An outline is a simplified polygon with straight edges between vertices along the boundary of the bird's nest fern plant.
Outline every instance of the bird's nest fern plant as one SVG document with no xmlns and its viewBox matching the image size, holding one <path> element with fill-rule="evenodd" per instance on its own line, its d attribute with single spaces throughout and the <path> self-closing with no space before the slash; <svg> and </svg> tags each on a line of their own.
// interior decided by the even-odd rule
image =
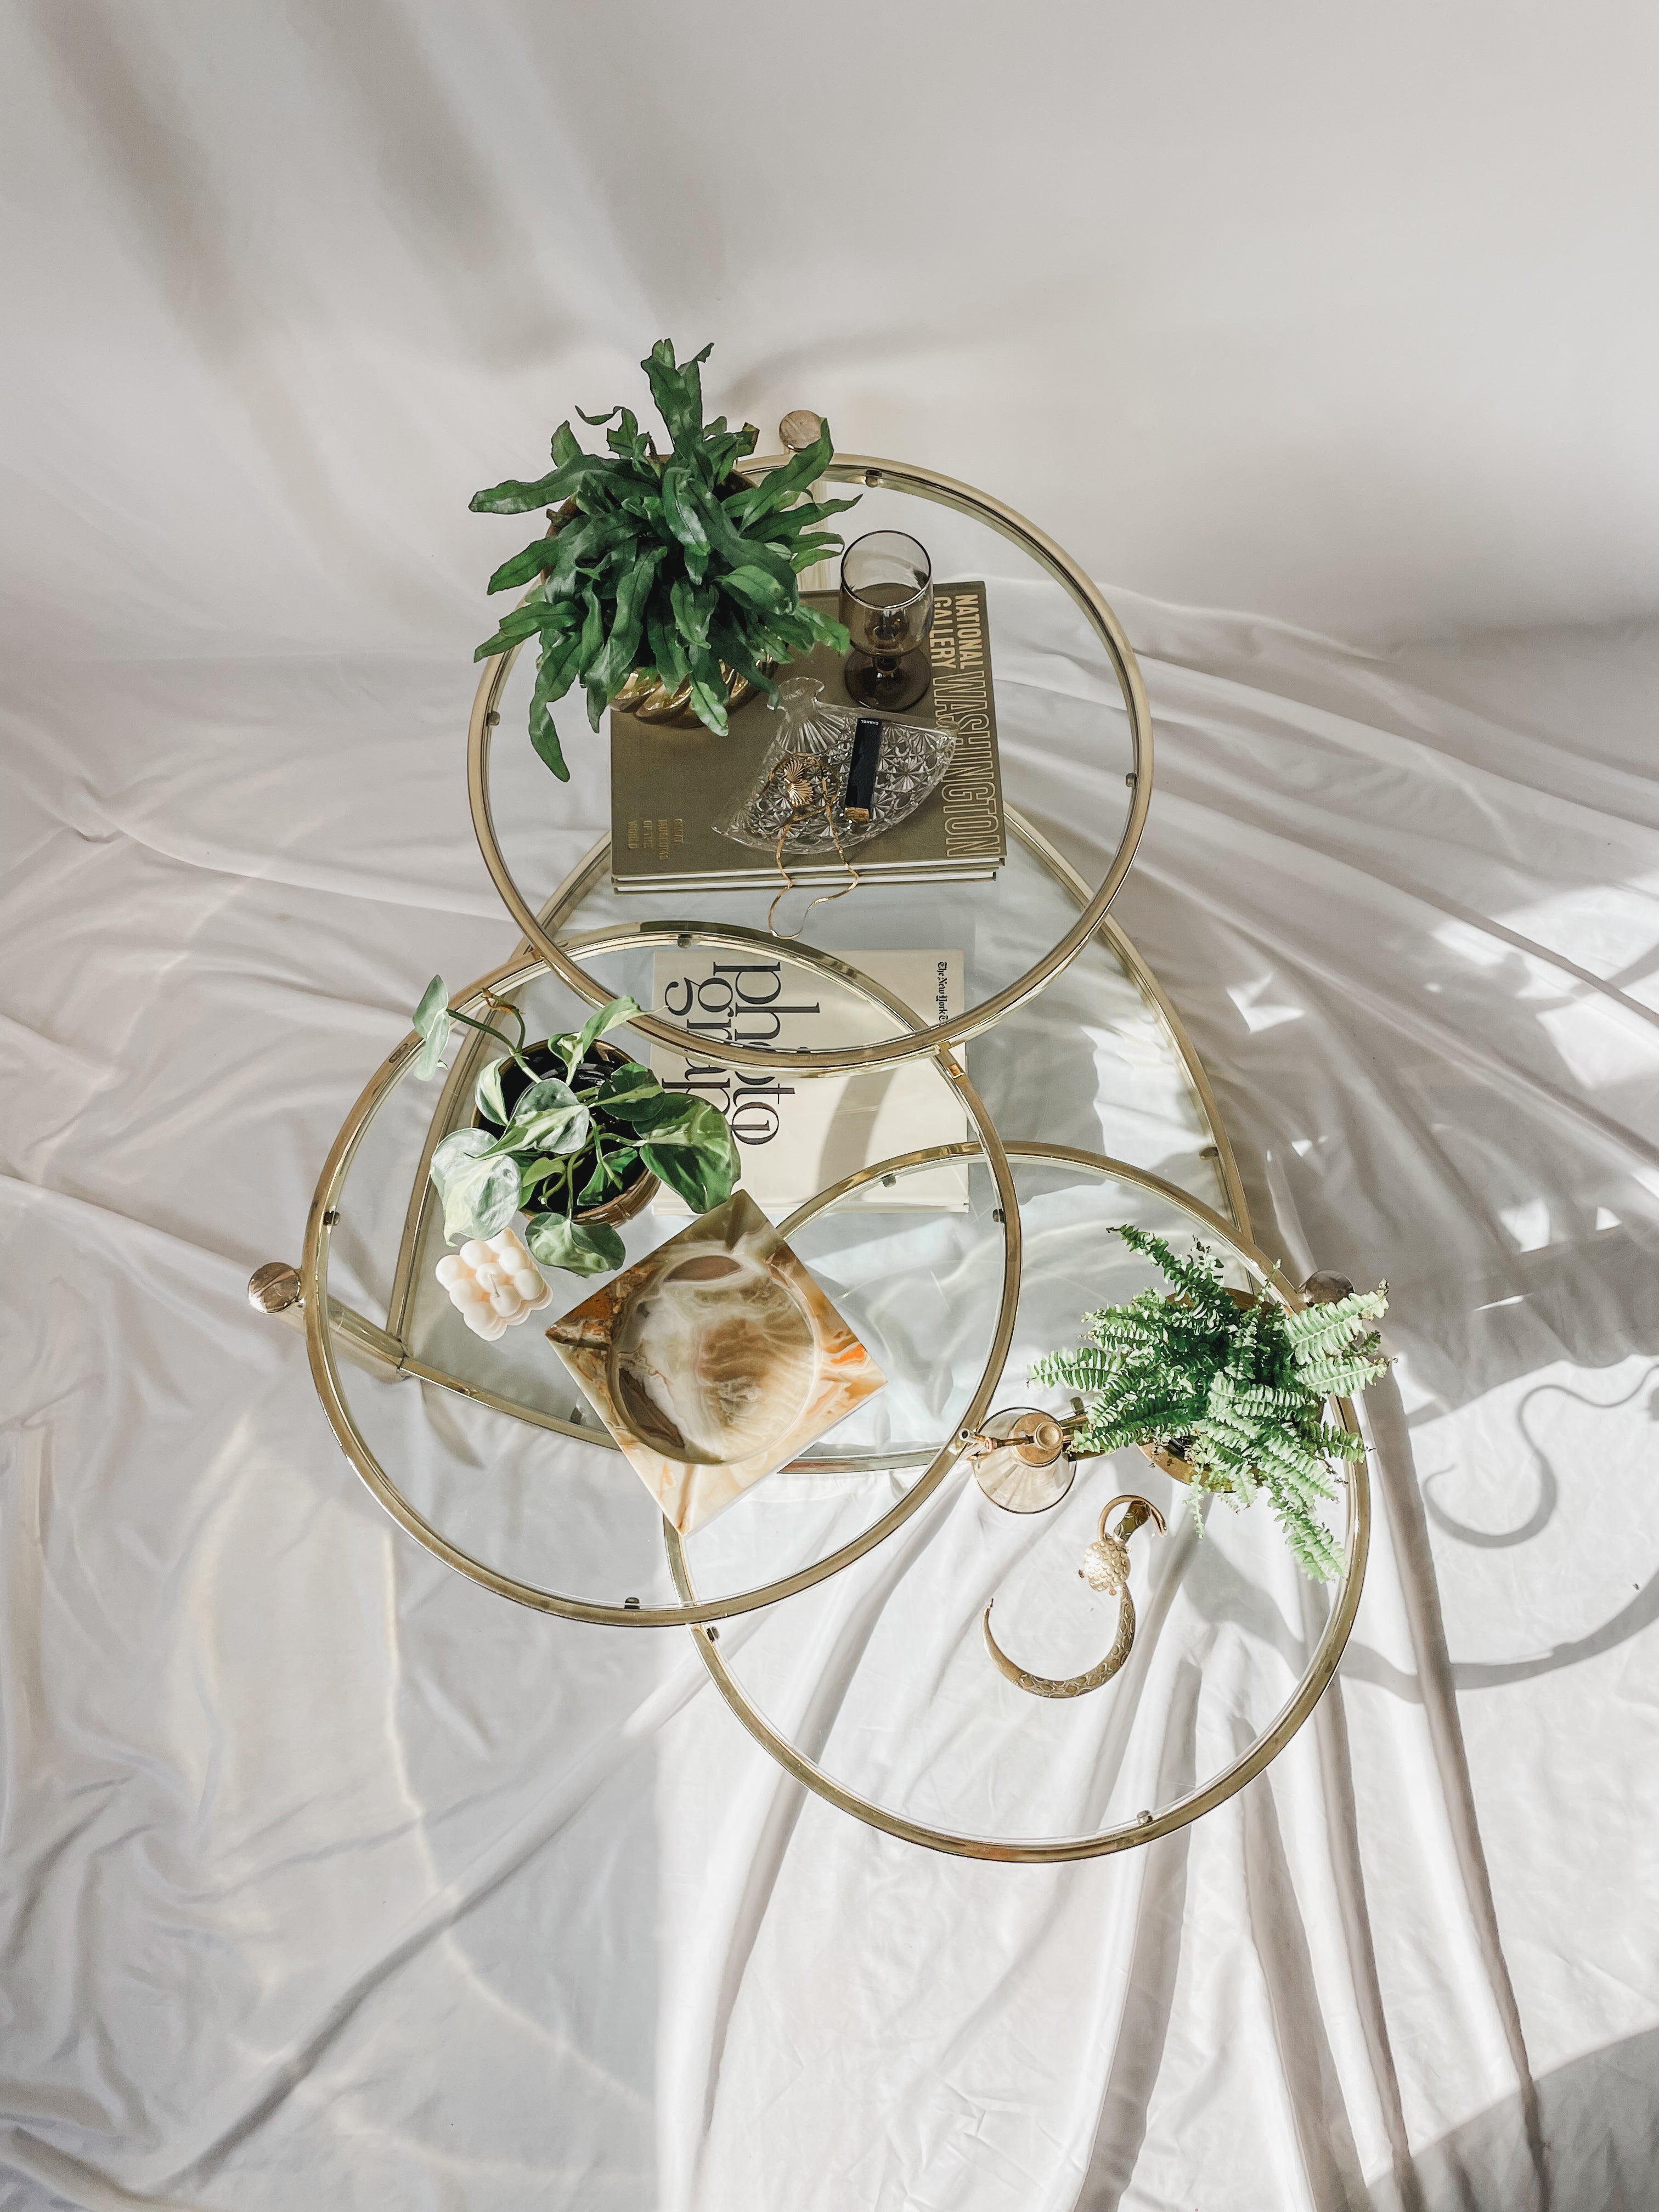
<svg viewBox="0 0 1659 2212">
<path fill-rule="evenodd" d="M 1334 1498 L 1334 1462 L 1364 1457 L 1360 1438 L 1326 1419 L 1326 1399 L 1360 1392 L 1387 1370 L 1373 1322 L 1386 1311 L 1387 1286 L 1290 1312 L 1263 1291 L 1249 1299 L 1224 1286 L 1222 1263 L 1200 1243 L 1186 1259 L 1155 1234 L 1125 1224 L 1115 1233 L 1161 1270 L 1172 1292 L 1148 1289 L 1127 1303 L 1085 1316 L 1085 1341 L 1077 1350 L 1050 1354 L 1031 1367 L 1033 1380 L 1079 1390 L 1085 1411 L 1071 1449 L 1089 1455 L 1141 1445 L 1165 1448 L 1190 1468 L 1194 1489 L 1222 1495 L 1238 1508 L 1266 1494 L 1295 1558 L 1315 1580 L 1334 1580 L 1343 1571 L 1344 1553 L 1319 1517 L 1320 1504 Z"/>
<path fill-rule="evenodd" d="M 738 471 L 759 435 L 753 424 L 704 423 L 700 368 L 712 348 L 678 364 L 672 341 L 660 340 L 642 365 L 672 447 L 664 456 L 625 405 L 581 420 L 606 430 L 607 453 L 586 452 L 566 421 L 552 434 L 553 471 L 534 481 L 509 480 L 473 495 L 473 512 L 510 514 L 566 503 L 548 534 L 501 565 L 489 581 L 491 592 L 529 586 L 527 593 L 474 655 L 483 659 L 536 637 L 540 653 L 530 712 L 530 738 L 541 760 L 562 780 L 568 774 L 550 709 L 580 683 L 594 731 L 605 708 L 636 672 L 653 676 L 671 690 L 689 684 L 690 707 L 711 732 L 727 730 L 726 670 L 775 696 L 771 666 L 821 642 L 848 651 L 846 629 L 801 602 L 798 573 L 841 548 L 841 538 L 821 526 L 855 501 L 811 501 L 801 497 L 834 457 L 829 427 L 787 463 L 750 483 Z"/>
</svg>

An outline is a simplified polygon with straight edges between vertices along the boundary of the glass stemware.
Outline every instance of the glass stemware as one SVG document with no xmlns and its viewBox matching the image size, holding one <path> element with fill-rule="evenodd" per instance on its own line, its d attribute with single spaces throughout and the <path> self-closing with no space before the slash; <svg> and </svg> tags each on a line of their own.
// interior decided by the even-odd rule
<svg viewBox="0 0 1659 2212">
<path fill-rule="evenodd" d="M 931 669 L 926 644 L 934 613 L 932 562 L 927 550 L 915 538 L 899 531 L 884 530 L 866 534 L 847 548 L 842 563 L 839 614 L 854 643 L 844 666 L 847 690 L 858 703 L 878 711 L 899 712 L 916 703 L 927 687 Z"/>
</svg>

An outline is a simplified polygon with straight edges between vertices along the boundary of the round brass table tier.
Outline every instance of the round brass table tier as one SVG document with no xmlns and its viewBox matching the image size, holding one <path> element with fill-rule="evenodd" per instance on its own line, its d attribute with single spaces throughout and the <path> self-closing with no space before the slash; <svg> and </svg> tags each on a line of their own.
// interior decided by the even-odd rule
<svg viewBox="0 0 1659 2212">
<path fill-rule="evenodd" d="M 1165 1806 L 1144 1808 L 1134 1819 L 1088 1834 L 1040 1839 L 1000 1838 L 956 1832 L 909 1817 L 835 1779 L 769 1723 L 742 1686 L 706 1629 L 693 1632 L 701 1658 L 720 1694 L 754 1739 L 792 1776 L 836 1808 L 896 1838 L 949 1855 L 1006 1863 L 1047 1863 L 1101 1856 L 1139 1846 L 1189 1824 L 1235 1795 L 1283 1750 L 1313 1711 L 1340 1662 L 1357 1613 L 1370 1545 L 1370 1491 L 1364 1461 L 1352 1462 L 1346 1480 L 1345 1572 L 1328 1619 L 1297 1684 L 1274 1717 L 1224 1771 Z M 1061 1164 L 1121 1181 L 1156 1194 L 1181 1211 L 1288 1307 L 1296 1310 L 1308 1303 L 1272 1261 L 1218 1213 L 1165 1179 L 1121 1161 L 1066 1146 L 1011 1139 L 1004 1146 L 1009 1161 Z M 898 1155 L 860 1170 L 799 1208 L 781 1227 L 786 1237 L 862 1182 L 951 1158 L 972 1157 L 976 1147 L 965 1144 Z M 688 1603 L 696 1601 L 693 1579 L 678 1533 L 665 1522 L 665 1540 L 676 1586 Z M 1332 1401 L 1346 1429 L 1358 1430 L 1351 1402 Z"/>
<path fill-rule="evenodd" d="M 343 1185 L 362 1139 L 376 1112 L 421 1050 L 422 1038 L 412 1031 L 370 1079 L 336 1139 L 313 1197 L 300 1273 L 308 1352 L 315 1387 L 343 1451 L 377 1498 L 403 1527 L 446 1563 L 497 1595 L 525 1606 L 586 1623 L 646 1628 L 693 1625 L 730 1618 L 807 1589 L 864 1556 L 911 1517 L 945 1479 L 965 1447 L 956 1432 L 928 1455 L 926 1471 L 892 1508 L 856 1537 L 804 1569 L 726 1597 L 658 1606 L 608 1604 L 555 1591 L 503 1572 L 453 1543 L 417 1509 L 380 1462 L 354 1415 L 338 1370 L 329 1287 L 329 1253 Z M 959 1425 L 973 1430 L 988 1411 L 1011 1343 L 1020 1286 L 1021 1219 L 1018 1201 L 1002 1145 L 974 1085 L 950 1052 L 939 1049 L 932 1057 L 972 1121 L 996 1187 L 1003 1242 L 1002 1284 L 989 1351 Z M 798 945 L 788 955 L 806 969 L 850 985 L 905 1026 L 918 1018 L 882 985 L 830 955 Z M 646 924 L 589 933 L 565 940 L 572 951 L 592 957 L 623 950 L 678 943 L 686 933 L 671 923 L 665 927 Z M 483 978 L 451 1003 L 474 1015 L 483 1012 L 490 993 L 503 996 L 543 971 L 545 963 L 532 956 Z M 417 1172 L 415 1212 L 428 1202 L 426 1170 L 464 1063 L 458 1061 L 441 1101 Z M 770 942 L 747 929 L 702 927 L 698 939 L 720 950 L 747 951 Z M 894 1455 L 876 1455 L 882 1465 L 896 1464 Z M 792 1217 L 798 1222 L 811 1217 L 811 1206 Z"/>
<path fill-rule="evenodd" d="M 1130 866 L 1149 807 L 1152 779 L 1152 722 L 1143 683 L 1131 647 L 1111 609 L 1091 580 L 1054 542 L 1026 519 L 984 492 L 914 465 L 866 456 L 842 455 L 825 472 L 835 482 L 902 491 L 977 520 L 1023 550 L 1071 595 L 1104 649 L 1127 711 L 1133 755 L 1128 811 L 1121 836 L 1100 884 L 1089 893 L 1075 923 L 1030 969 L 998 992 L 956 1017 L 895 1037 L 838 1048 L 766 1049 L 766 1068 L 805 1074 L 850 1073 L 952 1048 L 988 1029 L 1038 992 L 1079 955 L 1099 927 Z M 604 1005 L 609 994 L 556 939 L 521 890 L 502 851 L 491 811 L 489 762 L 501 692 L 520 647 L 485 661 L 469 732 L 469 790 L 472 818 L 483 856 L 504 904 L 550 972 L 592 1006 Z M 728 1068 L 757 1066 L 756 1048 L 727 1044 L 657 1015 L 642 1013 L 632 1025 L 654 1043 Z M 789 457 L 781 454 L 744 463 L 745 472 L 759 473 L 785 465 Z"/>
</svg>

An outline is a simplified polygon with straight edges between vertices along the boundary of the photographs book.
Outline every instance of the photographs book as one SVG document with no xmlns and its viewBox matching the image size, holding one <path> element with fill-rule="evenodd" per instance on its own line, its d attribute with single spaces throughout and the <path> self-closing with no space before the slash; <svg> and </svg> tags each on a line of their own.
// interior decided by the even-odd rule
<svg viewBox="0 0 1659 2212">
<path fill-rule="evenodd" d="M 743 1189 L 776 1218 L 857 1169 L 908 1151 L 961 1140 L 971 1133 L 964 1110 L 929 1059 L 846 1076 L 799 1077 L 790 1073 L 729 1068 L 653 1046 L 649 1063 L 665 1086 L 708 1098 L 724 1113 L 739 1151 Z M 848 1045 L 891 1034 L 890 1021 L 855 989 L 785 959 L 696 947 L 659 951 L 653 957 L 653 1010 L 722 1043 L 756 1042 L 792 1050 Z M 963 1007 L 963 957 L 957 950 L 859 951 L 837 954 L 897 996 L 929 1024 L 958 1015 Z M 967 1209 L 967 1163 L 947 1163 L 903 1176 L 889 1189 L 876 1182 L 848 1203 L 913 1210 Z M 665 1190 L 653 1203 L 659 1214 L 684 1215 L 688 1209 Z"/>
<path fill-rule="evenodd" d="M 764 855 L 721 836 L 712 825 L 738 811 L 778 725 L 763 695 L 732 712 L 728 736 L 720 738 L 697 723 L 685 729 L 650 725 L 611 711 L 611 882 L 618 892 L 776 890 L 781 878 Z M 985 585 L 971 581 L 938 586 L 929 647 L 933 670 L 929 690 L 899 719 L 951 727 L 959 741 L 940 787 L 908 818 L 856 849 L 858 873 L 870 881 L 975 880 L 993 878 L 1006 859 Z M 841 656 L 820 647 L 777 673 L 816 678 L 828 702 L 860 713 L 845 690 Z M 816 887 L 846 881 L 833 855 L 830 863 L 790 861 L 796 881 Z M 834 592 L 803 595 L 829 615 L 836 610 Z"/>
</svg>

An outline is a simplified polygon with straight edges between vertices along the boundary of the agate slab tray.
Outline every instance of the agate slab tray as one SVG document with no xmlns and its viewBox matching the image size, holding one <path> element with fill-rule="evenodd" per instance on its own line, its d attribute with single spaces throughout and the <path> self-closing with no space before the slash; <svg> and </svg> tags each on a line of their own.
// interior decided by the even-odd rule
<svg viewBox="0 0 1659 2212">
<path fill-rule="evenodd" d="M 689 1534 L 758 1481 L 800 1453 L 885 1384 L 885 1377 L 795 1255 L 749 1195 L 741 1190 L 569 1311 L 546 1333 L 560 1357 L 677 1532 Z"/>
</svg>

